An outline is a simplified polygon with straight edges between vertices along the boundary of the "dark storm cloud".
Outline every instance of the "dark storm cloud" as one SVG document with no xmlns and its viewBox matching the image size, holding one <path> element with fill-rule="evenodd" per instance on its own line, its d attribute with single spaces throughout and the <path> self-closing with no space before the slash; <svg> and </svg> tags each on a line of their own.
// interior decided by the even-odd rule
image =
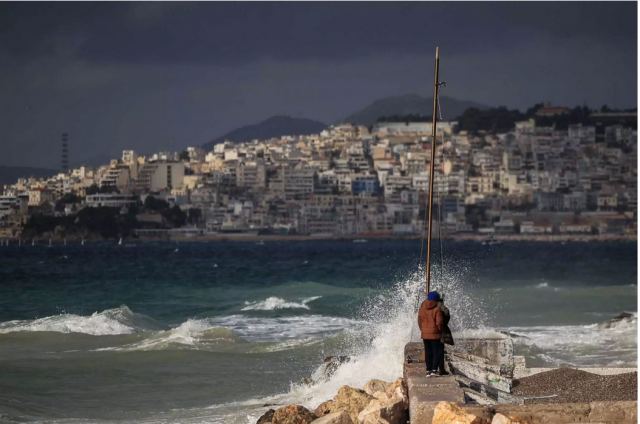
<svg viewBox="0 0 640 424">
<path fill-rule="evenodd" d="M 564 38 L 607 39 L 615 43 L 632 44 L 636 40 L 629 36 L 636 30 L 635 3 L 509 3 L 491 4 L 474 2 L 432 3 L 164 3 L 44 3 L 35 8 L 31 4 L 4 5 L 1 22 L 8 47 L 15 56 L 24 57 L 55 51 L 58 40 L 76 41 L 78 58 L 99 62 L 152 63 L 208 63 L 224 65 L 245 63 L 260 59 L 292 60 L 321 59 L 335 60 L 393 51 L 398 54 L 430 54 L 436 40 L 461 53 L 483 48 L 493 49 L 508 48 L 537 35 Z"/>
<path fill-rule="evenodd" d="M 60 132 L 72 133 L 72 158 L 78 161 L 101 155 L 112 156 L 125 147 L 145 152 L 200 144 L 233 128 L 280 113 L 334 122 L 379 97 L 408 93 L 428 94 L 435 44 L 443 49 L 442 72 L 448 82 L 445 95 L 497 105 L 524 108 L 539 100 L 563 104 L 635 106 L 637 84 L 636 3 L 458 3 L 77 3 L 0 3 L 0 123 L 4 129 L 0 144 L 0 164 L 55 166 Z"/>
</svg>

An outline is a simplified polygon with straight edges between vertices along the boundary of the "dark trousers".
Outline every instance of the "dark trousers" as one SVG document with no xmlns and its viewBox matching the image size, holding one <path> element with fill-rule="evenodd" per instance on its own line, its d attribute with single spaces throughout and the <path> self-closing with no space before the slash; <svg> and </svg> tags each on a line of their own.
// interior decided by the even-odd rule
<svg viewBox="0 0 640 424">
<path fill-rule="evenodd" d="M 439 340 L 429 340 L 423 339 L 424 346 L 425 352 L 425 358 L 426 370 L 435 372 L 439 371 L 444 363 L 444 347 L 443 343 Z"/>
</svg>

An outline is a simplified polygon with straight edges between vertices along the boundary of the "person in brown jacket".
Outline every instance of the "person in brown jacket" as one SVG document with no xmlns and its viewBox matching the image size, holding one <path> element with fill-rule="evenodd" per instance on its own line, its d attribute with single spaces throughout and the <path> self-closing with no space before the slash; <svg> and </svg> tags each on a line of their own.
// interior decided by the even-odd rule
<svg viewBox="0 0 640 424">
<path fill-rule="evenodd" d="M 444 346 L 441 340 L 444 323 L 443 313 L 438 302 L 441 299 L 437 291 L 428 292 L 427 299 L 420 306 L 418 314 L 418 323 L 423 341 L 425 352 L 425 358 L 427 377 L 439 375 L 439 364 L 443 362 Z"/>
</svg>

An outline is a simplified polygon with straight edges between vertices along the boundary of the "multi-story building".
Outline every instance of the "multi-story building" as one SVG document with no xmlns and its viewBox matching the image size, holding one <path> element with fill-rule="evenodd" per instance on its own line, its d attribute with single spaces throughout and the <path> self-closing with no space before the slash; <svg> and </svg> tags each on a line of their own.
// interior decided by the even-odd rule
<svg viewBox="0 0 640 424">
<path fill-rule="evenodd" d="M 185 168 L 183 162 L 147 162 L 141 168 L 137 179 L 134 185 L 136 191 L 141 192 L 157 192 L 182 188 Z"/>
</svg>

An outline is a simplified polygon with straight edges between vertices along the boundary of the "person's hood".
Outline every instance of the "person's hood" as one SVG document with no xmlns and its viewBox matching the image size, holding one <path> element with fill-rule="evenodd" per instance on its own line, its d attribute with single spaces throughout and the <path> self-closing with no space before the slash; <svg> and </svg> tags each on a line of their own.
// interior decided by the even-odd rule
<svg viewBox="0 0 640 424">
<path fill-rule="evenodd" d="M 426 300 L 426 308 L 428 309 L 432 309 L 438 306 L 438 302 L 433 300 Z"/>
</svg>

